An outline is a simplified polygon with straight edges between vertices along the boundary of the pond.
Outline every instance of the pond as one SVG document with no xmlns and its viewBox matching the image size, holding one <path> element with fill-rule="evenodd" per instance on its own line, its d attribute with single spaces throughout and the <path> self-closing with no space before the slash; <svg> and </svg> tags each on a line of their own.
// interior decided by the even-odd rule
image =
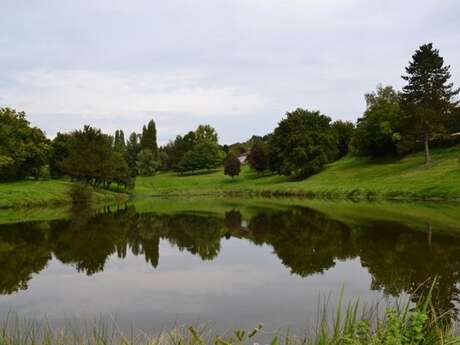
<svg viewBox="0 0 460 345">
<path fill-rule="evenodd" d="M 427 290 L 414 291 L 430 278 L 438 276 L 435 291 L 435 307 L 441 311 L 458 308 L 460 272 L 460 209 L 459 205 L 331 202 L 291 200 L 229 199 L 157 199 L 94 211 L 83 209 L 50 213 L 49 217 L 42 217 L 39 212 L 18 214 L 18 222 L 11 213 L 0 225 L 0 318 L 4 318 L 12 311 L 28 318 L 43 319 L 59 324 L 75 318 L 110 318 L 123 328 L 135 327 L 145 330 L 169 329 L 177 325 L 209 323 L 214 329 L 223 331 L 236 327 L 251 328 L 262 322 L 266 330 L 285 329 L 302 331 L 317 318 L 318 302 L 331 296 L 332 304 L 343 288 L 346 301 L 358 296 L 366 305 L 405 296 L 415 299 Z"/>
</svg>

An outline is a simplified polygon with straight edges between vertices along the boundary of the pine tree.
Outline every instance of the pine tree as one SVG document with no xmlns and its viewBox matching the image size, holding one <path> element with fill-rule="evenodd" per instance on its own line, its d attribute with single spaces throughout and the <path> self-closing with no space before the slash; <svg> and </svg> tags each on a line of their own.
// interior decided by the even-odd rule
<svg viewBox="0 0 460 345">
<path fill-rule="evenodd" d="M 451 76 L 449 71 L 450 66 L 444 64 L 444 60 L 439 54 L 439 50 L 433 48 L 432 42 L 421 46 L 412 57 L 412 60 L 406 68 L 407 75 L 401 76 L 408 83 L 403 88 L 403 106 L 411 125 L 415 131 L 415 134 L 423 138 L 425 150 L 425 160 L 426 164 L 431 164 L 432 159 L 429 145 L 434 136 L 438 135 L 446 131 L 446 126 L 447 120 L 454 107 L 458 104 L 453 98 L 459 93 L 460 89 L 454 89 L 453 84 L 448 82 Z"/>
</svg>

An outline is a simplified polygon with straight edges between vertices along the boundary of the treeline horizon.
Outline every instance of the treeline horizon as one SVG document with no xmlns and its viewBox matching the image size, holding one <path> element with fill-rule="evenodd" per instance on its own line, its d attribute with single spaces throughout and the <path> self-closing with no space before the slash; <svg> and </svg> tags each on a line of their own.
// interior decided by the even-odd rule
<svg viewBox="0 0 460 345">
<path fill-rule="evenodd" d="M 224 164 L 226 174 L 233 177 L 239 175 L 241 163 L 237 156 L 245 154 L 250 167 L 259 173 L 267 172 L 304 178 L 320 171 L 324 166 L 349 154 L 360 156 L 379 157 L 391 155 L 401 156 L 424 149 L 426 165 L 431 165 L 431 149 L 432 145 L 451 146 L 460 142 L 453 134 L 460 132 L 460 107 L 456 97 L 460 91 L 450 81 L 450 66 L 446 65 L 438 50 L 430 43 L 419 47 L 414 54 L 402 77 L 407 83 L 400 91 L 390 86 L 379 85 L 376 90 L 365 95 L 366 111 L 356 122 L 338 120 L 333 122 L 330 117 L 320 112 L 299 108 L 286 113 L 273 131 L 264 136 L 253 136 L 246 142 L 220 146 L 216 130 L 208 124 L 203 124 L 183 135 L 178 135 L 163 146 L 158 146 L 156 126 L 153 119 L 143 126 L 141 133 L 132 132 L 126 140 L 124 131 L 119 129 L 113 135 L 105 134 L 99 129 L 86 125 L 82 128 L 66 133 L 58 133 L 53 140 L 48 139 L 42 130 L 29 124 L 24 113 L 8 108 L 0 108 L 0 181 L 20 180 L 29 177 L 46 177 L 59 178 L 65 176 L 99 187 L 110 188 L 113 183 L 124 188 L 132 187 L 136 176 L 153 176 L 160 171 L 174 171 L 182 174 L 206 169 L 211 170 Z"/>
</svg>

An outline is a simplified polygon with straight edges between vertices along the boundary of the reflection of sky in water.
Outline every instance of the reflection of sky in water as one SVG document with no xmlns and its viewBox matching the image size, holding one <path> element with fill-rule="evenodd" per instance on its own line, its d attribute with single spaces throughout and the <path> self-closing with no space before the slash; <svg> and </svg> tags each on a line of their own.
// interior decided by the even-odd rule
<svg viewBox="0 0 460 345">
<path fill-rule="evenodd" d="M 257 246 L 245 240 L 233 238 L 227 241 L 224 237 L 221 241 L 221 250 L 216 260 L 202 261 L 199 257 L 173 247 L 165 240 L 160 241 L 160 261 L 156 269 L 146 262 L 143 255 L 135 257 L 129 250 L 125 259 L 120 259 L 114 254 L 107 260 L 104 271 L 90 276 L 76 272 L 75 268 L 61 263 L 55 259 L 51 260 L 46 269 L 35 275 L 29 283 L 29 289 L 9 296 L 0 296 L 0 311 L 3 316 L 11 309 L 22 315 L 40 318 L 47 316 L 50 321 L 59 321 L 65 318 L 109 316 L 115 317 L 121 328 L 127 328 L 131 323 L 144 330 L 169 328 L 177 324 L 196 324 L 210 321 L 219 331 L 235 327 L 253 327 L 259 322 L 264 323 L 266 329 L 285 327 L 303 330 L 308 319 L 315 320 L 319 297 L 331 293 L 336 298 L 344 285 L 346 300 L 351 297 L 360 296 L 361 301 L 370 303 L 380 298 L 381 294 L 370 291 L 371 277 L 358 259 L 337 262 L 336 266 L 321 274 L 315 274 L 305 278 L 290 274 L 289 270 L 272 251 L 271 246 Z"/>
</svg>

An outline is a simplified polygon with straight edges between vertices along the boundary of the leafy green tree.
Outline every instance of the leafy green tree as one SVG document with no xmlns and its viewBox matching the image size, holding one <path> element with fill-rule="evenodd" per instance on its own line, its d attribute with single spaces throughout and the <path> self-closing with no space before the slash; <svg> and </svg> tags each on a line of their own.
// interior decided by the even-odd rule
<svg viewBox="0 0 460 345">
<path fill-rule="evenodd" d="M 398 153 L 403 149 L 397 149 L 402 139 L 401 132 L 401 116 L 400 97 L 399 93 L 390 86 L 384 86 L 378 85 L 377 91 L 365 95 L 367 107 L 362 117 L 358 119 L 357 125 L 350 144 L 353 152 L 358 155 L 369 155 L 375 157 Z"/>
<path fill-rule="evenodd" d="M 192 149 L 185 154 L 180 163 L 180 172 L 186 172 L 190 171 L 193 172 L 199 170 L 205 169 L 209 170 L 217 167 L 221 164 L 222 160 L 222 156 L 219 147 L 216 143 L 206 141 L 201 143 L 196 144 Z"/>
<path fill-rule="evenodd" d="M 139 137 L 140 137 L 137 133 L 133 132 L 132 132 L 129 137 L 126 145 L 126 149 L 127 163 L 129 167 L 130 171 L 130 175 L 134 177 L 138 175 L 137 164 L 138 156 L 141 150 L 141 147 L 139 141 Z"/>
<path fill-rule="evenodd" d="M 324 165 L 333 160 L 337 155 L 337 139 L 330 125 L 331 119 L 317 111 L 310 111 L 299 108 L 294 111 L 287 113 L 287 117 L 280 122 L 274 132 L 269 142 L 269 158 L 271 170 L 286 175 L 293 175 L 299 177 L 304 177 L 315 173 L 322 169 Z"/>
<path fill-rule="evenodd" d="M 62 167 L 65 173 L 74 178 L 80 180 L 84 180 L 89 183 L 99 185 L 106 180 L 109 175 L 108 171 L 111 166 L 110 162 L 111 156 L 113 150 L 112 145 L 112 137 L 102 133 L 101 130 L 86 125 L 82 130 L 77 130 L 71 133 L 72 138 L 70 142 L 69 155 L 62 163 Z"/>
<path fill-rule="evenodd" d="M 143 126 L 142 135 L 140 138 L 140 149 L 143 150 L 149 150 L 154 154 L 156 160 L 158 155 L 157 135 L 156 126 L 154 120 L 150 120 L 147 125 L 148 126 Z"/>
<path fill-rule="evenodd" d="M 147 149 L 142 149 L 144 150 L 141 150 L 138 156 L 137 165 L 137 169 L 139 173 L 139 175 L 144 176 L 154 176 L 158 169 L 160 165 L 154 154 L 151 150 Z"/>
<path fill-rule="evenodd" d="M 111 155 L 112 180 L 114 182 L 118 184 L 118 185 L 122 185 L 126 188 L 134 186 L 134 181 L 131 175 L 131 172 L 129 166 L 123 153 L 116 151 Z"/>
<path fill-rule="evenodd" d="M 229 154 L 225 160 L 224 163 L 224 174 L 232 177 L 232 179 L 240 174 L 241 169 L 241 165 L 240 161 L 235 155 L 231 154 Z"/>
<path fill-rule="evenodd" d="M 51 151 L 49 160 L 49 164 L 50 172 L 51 176 L 55 178 L 62 177 L 65 173 L 62 168 L 62 163 L 69 155 L 70 151 L 70 147 L 72 138 L 70 134 L 58 133 L 51 143 Z"/>
<path fill-rule="evenodd" d="M 24 178 L 28 176 L 39 177 L 41 168 L 47 164 L 50 148 L 49 141 L 38 127 L 31 127 L 24 112 L 19 112 L 10 108 L 0 108 L 0 180 L 14 180 Z"/>
<path fill-rule="evenodd" d="M 60 165 L 63 172 L 75 179 L 84 181 L 95 186 L 101 186 L 109 188 L 113 181 L 126 187 L 132 185 L 132 181 L 129 166 L 123 153 L 115 151 L 112 137 L 102 133 L 100 129 L 97 129 L 90 126 L 84 126 L 83 130 L 77 130 L 72 132 L 68 141 L 68 155 L 65 157 Z"/>
<path fill-rule="evenodd" d="M 343 121 L 339 120 L 333 122 L 331 126 L 335 133 L 337 137 L 338 143 L 338 157 L 339 159 L 343 157 L 348 154 L 349 150 L 349 146 L 355 127 L 353 123 L 349 121 Z"/>
<path fill-rule="evenodd" d="M 432 160 L 430 148 L 430 142 L 434 137 L 447 131 L 446 124 L 449 116 L 459 103 L 453 99 L 460 91 L 460 89 L 454 89 L 453 84 L 449 82 L 451 75 L 449 70 L 450 66 L 444 64 L 444 60 L 439 54 L 439 50 L 434 48 L 432 42 L 421 46 L 417 49 L 406 69 L 406 75 L 401 77 L 408 83 L 403 88 L 402 97 L 404 110 L 409 119 L 411 126 L 414 130 L 416 136 L 423 139 L 425 151 L 425 163 L 430 165 Z"/>
<path fill-rule="evenodd" d="M 120 152 L 125 152 L 126 150 L 126 144 L 123 130 L 117 130 L 115 131 L 114 142 L 114 147 L 115 151 Z"/>
<path fill-rule="evenodd" d="M 198 143 L 205 142 L 209 142 L 217 144 L 218 142 L 218 136 L 216 131 L 212 126 L 208 125 L 199 125 L 195 132 L 195 136 L 196 140 Z"/>
<path fill-rule="evenodd" d="M 260 140 L 254 142 L 250 150 L 248 157 L 248 162 L 251 168 L 257 172 L 262 173 L 268 169 L 268 149 L 267 144 Z"/>
<path fill-rule="evenodd" d="M 184 136 L 178 135 L 173 142 L 169 142 L 164 148 L 164 152 L 166 153 L 165 168 L 168 170 L 181 171 L 181 162 L 185 154 L 193 148 L 197 142 L 195 132 L 191 131 Z"/>
</svg>

